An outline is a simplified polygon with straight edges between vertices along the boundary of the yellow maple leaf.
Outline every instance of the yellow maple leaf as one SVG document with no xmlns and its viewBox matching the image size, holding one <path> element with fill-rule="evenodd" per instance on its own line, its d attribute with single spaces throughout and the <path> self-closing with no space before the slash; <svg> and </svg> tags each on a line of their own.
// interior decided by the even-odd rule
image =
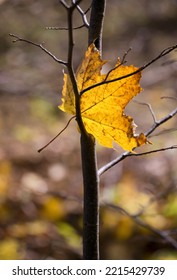
<svg viewBox="0 0 177 280">
<path fill-rule="evenodd" d="M 139 69 L 134 66 L 122 66 L 119 60 L 113 69 L 106 74 L 101 74 L 101 70 L 106 61 L 102 60 L 99 52 L 93 44 L 91 44 L 85 54 L 85 57 L 77 70 L 76 77 L 78 89 L 81 95 L 80 100 L 81 115 L 86 131 L 94 136 L 101 145 L 111 148 L 113 147 L 113 142 L 115 142 L 124 149 L 130 151 L 134 148 L 143 144 L 147 141 L 145 136 L 142 132 L 139 136 L 134 135 L 135 125 L 132 118 L 124 114 L 124 110 L 129 101 L 141 91 L 139 83 L 141 76 L 140 72 L 128 77 L 109 83 L 104 83 L 106 82 L 129 74 Z M 64 84 L 62 94 L 62 105 L 58 107 L 65 112 L 75 115 L 75 97 L 69 75 L 64 74 Z M 99 83 L 99 86 L 91 87 Z"/>
</svg>

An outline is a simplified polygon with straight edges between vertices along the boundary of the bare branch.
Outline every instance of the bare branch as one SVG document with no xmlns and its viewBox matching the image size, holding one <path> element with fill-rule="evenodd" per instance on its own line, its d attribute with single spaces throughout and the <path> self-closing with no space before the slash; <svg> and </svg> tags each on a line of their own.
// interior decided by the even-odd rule
<svg viewBox="0 0 177 280">
<path fill-rule="evenodd" d="M 128 157 L 136 157 L 150 154 L 154 153 L 161 152 L 174 149 L 177 149 L 177 145 L 173 145 L 173 146 L 163 148 L 152 150 L 146 152 L 138 153 L 125 152 L 115 159 L 105 165 L 98 170 L 98 175 L 100 176 L 114 166 L 123 160 Z"/>
<path fill-rule="evenodd" d="M 123 208 L 119 206 L 112 204 L 108 203 L 104 203 L 104 205 L 113 209 L 120 212 L 120 213 L 129 217 L 130 218 L 140 226 L 147 229 L 155 234 L 159 236 L 174 248 L 177 249 L 177 241 L 170 236 L 168 231 L 165 231 L 159 230 L 150 225 L 146 223 L 137 215 L 133 215 L 127 211 Z"/>
<path fill-rule="evenodd" d="M 73 87 L 73 91 L 75 96 L 75 102 L 76 116 L 76 120 L 78 124 L 80 131 L 84 133 L 85 135 L 86 131 L 82 120 L 81 114 L 80 103 L 80 96 L 79 92 L 75 75 L 73 67 L 73 50 L 74 46 L 73 33 L 73 14 L 74 10 L 77 6 L 82 0 L 81 0 L 74 1 L 76 2 L 69 7 L 65 9 L 67 10 L 68 28 L 68 52 L 67 65 L 68 73 L 70 77 L 71 82 Z M 65 2 L 61 1 L 65 7 L 66 7 Z"/>
<path fill-rule="evenodd" d="M 75 1 L 73 0 L 71 6 L 68 5 L 65 0 L 60 0 L 60 2 L 64 7 L 67 11 L 69 9 L 73 10 L 78 7 L 76 6 L 78 5 L 84 0 L 77 0 Z"/>
<path fill-rule="evenodd" d="M 160 98 L 163 99 L 170 99 L 177 100 L 177 97 L 169 96 L 164 96 Z"/>
<path fill-rule="evenodd" d="M 77 7 L 78 12 L 81 14 L 83 22 L 83 26 L 87 27 L 88 29 L 89 25 L 88 21 L 86 15 L 86 14 L 77 3 L 76 9 Z M 77 1 L 73 1 L 74 5 L 76 2 Z"/>
<path fill-rule="evenodd" d="M 148 136 L 158 127 L 169 120 L 170 119 L 175 115 L 177 114 L 177 108 L 174 110 L 169 114 L 163 118 L 158 121 L 156 121 L 152 127 L 144 134 L 147 136 Z"/>
<path fill-rule="evenodd" d="M 148 107 L 153 119 L 154 123 L 156 123 L 156 117 L 151 105 L 151 104 L 143 102 L 140 102 L 136 100 L 134 100 L 132 101 L 138 104 L 143 105 L 144 105 Z"/>
<path fill-rule="evenodd" d="M 105 78 L 102 83 L 103 83 L 104 85 L 105 81 L 107 81 L 110 74 L 115 70 L 127 62 L 125 59 L 130 51 L 131 51 L 131 48 L 129 48 L 124 54 L 122 59 L 121 59 L 120 63 L 119 63 L 113 68 L 109 70 L 105 77 Z"/>
<path fill-rule="evenodd" d="M 175 46 L 172 46 L 163 50 L 161 53 L 149 62 L 143 66 L 142 66 L 135 71 L 126 75 L 118 77 L 112 80 L 105 80 L 96 84 L 95 84 L 91 86 L 90 86 L 82 91 L 81 90 L 81 95 L 85 93 L 84 92 L 88 91 L 96 87 L 115 82 L 119 80 L 121 80 L 127 78 L 140 72 L 147 68 L 152 64 L 163 57 L 164 56 L 168 54 L 174 50 L 177 49 L 177 45 L 173 45 Z"/>
<path fill-rule="evenodd" d="M 57 138 L 66 130 L 70 123 L 75 117 L 74 115 L 73 117 L 71 117 L 63 129 L 52 139 L 45 145 L 37 151 L 39 152 L 39 153 L 45 149 L 47 147 L 55 140 L 57 139 L 55 138 Z"/>
<path fill-rule="evenodd" d="M 170 129 L 165 129 L 159 132 L 155 133 L 154 132 L 152 137 L 154 137 L 165 134 L 170 133 L 176 131 L 177 131 L 177 128 L 168 128 Z"/>
<path fill-rule="evenodd" d="M 106 172 L 107 171 L 115 165 L 117 164 L 126 158 L 130 156 L 139 156 L 147 154 L 156 153 L 156 152 L 165 151 L 171 149 L 176 149 L 176 145 L 173 146 L 159 149 L 148 151 L 150 152 L 139 153 L 141 154 L 137 153 L 125 152 L 115 159 L 105 165 L 98 170 L 98 174 L 99 176 Z M 163 118 L 158 121 L 155 122 L 147 132 L 145 132 L 146 137 L 147 136 L 150 136 L 153 131 L 158 127 L 169 120 L 170 119 L 176 114 L 177 114 L 177 108 L 174 110 L 169 114 Z"/>
<path fill-rule="evenodd" d="M 26 39 L 20 37 L 16 35 L 10 33 L 9 36 L 14 37 L 12 38 L 16 38 L 13 41 L 13 43 L 15 43 L 19 41 L 27 43 L 37 47 L 41 49 L 51 57 L 52 57 L 53 60 L 60 64 L 67 66 L 67 62 L 66 62 L 62 60 L 60 60 L 48 50 L 41 44 L 36 43 Z"/>
<path fill-rule="evenodd" d="M 47 30 L 56 30 L 54 31 L 58 30 L 63 31 L 61 30 L 68 31 L 68 27 L 46 27 Z M 85 27 L 85 24 L 82 24 L 82 25 L 75 27 L 73 27 L 73 30 L 77 30 L 82 28 Z"/>
<path fill-rule="evenodd" d="M 122 60 L 121 59 L 121 64 L 124 64 L 128 61 L 125 60 L 127 56 L 132 49 L 131 46 L 124 54 Z"/>
<path fill-rule="evenodd" d="M 157 149 L 144 152 L 140 153 L 132 153 L 128 156 L 134 156 L 134 157 L 146 155 L 159 152 L 170 150 L 175 149 L 177 149 L 177 145 L 173 145 L 173 146 L 162 148 Z"/>
<path fill-rule="evenodd" d="M 65 9 L 69 9 L 69 7 L 66 2 L 65 0 L 60 0 L 60 2 L 63 6 Z"/>
<path fill-rule="evenodd" d="M 86 15 L 87 13 L 90 9 L 90 6 L 85 13 L 84 11 L 83 11 L 79 5 L 79 4 L 82 0 L 77 1 L 73 0 L 71 6 L 68 6 L 66 2 L 64 1 L 60 1 L 60 2 L 68 12 L 69 8 L 70 9 L 72 10 L 76 8 L 80 14 L 82 18 L 83 24 L 79 26 L 75 27 L 73 27 L 73 30 L 77 30 L 80 29 L 84 27 L 88 28 L 89 27 L 89 23 L 88 23 Z M 46 27 L 47 30 L 63 30 L 68 31 L 68 27 L 57 27 L 53 26 L 51 27 Z"/>
<path fill-rule="evenodd" d="M 72 5 L 70 7 L 73 11 L 76 7 L 77 9 L 77 6 L 84 0 L 78 0 L 74 1 L 74 0 L 72 1 Z"/>
<path fill-rule="evenodd" d="M 92 3 L 91 3 L 87 10 L 85 12 L 86 15 L 91 9 L 92 5 Z"/>
</svg>

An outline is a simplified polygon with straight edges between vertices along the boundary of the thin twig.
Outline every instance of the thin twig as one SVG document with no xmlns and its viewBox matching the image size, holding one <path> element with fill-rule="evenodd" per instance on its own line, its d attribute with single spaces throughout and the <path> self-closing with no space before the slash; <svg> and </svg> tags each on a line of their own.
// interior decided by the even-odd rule
<svg viewBox="0 0 177 280">
<path fill-rule="evenodd" d="M 123 208 L 119 206 L 112 204 L 108 203 L 104 203 L 104 205 L 113 209 L 117 211 L 118 211 L 124 215 L 128 216 L 130 218 L 140 226 L 147 229 L 152 232 L 159 236 L 164 240 L 171 245 L 172 245 L 173 248 L 177 249 L 177 241 L 171 237 L 167 231 L 165 231 L 159 230 L 150 225 L 146 223 L 137 215 L 133 215 L 131 214 Z"/>
<path fill-rule="evenodd" d="M 131 49 L 127 50 L 129 51 L 126 51 L 121 61 L 120 60 L 120 64 L 119 62 L 114 68 L 110 69 L 106 75 L 104 81 L 103 79 L 103 83 L 108 80 L 108 78 L 112 72 L 119 68 L 121 66 L 125 63 L 126 63 L 125 59 L 128 53 Z"/>
<path fill-rule="evenodd" d="M 143 153 L 140 154 L 138 153 L 125 152 L 118 157 L 105 165 L 98 170 L 98 174 L 99 176 L 101 175 L 117 164 L 121 161 L 130 156 L 134 156 L 143 155 Z M 177 114 L 177 108 L 174 110 L 169 114 L 163 118 L 158 121 L 155 122 L 147 132 L 145 132 L 145 135 L 150 137 L 150 136 L 155 129 L 161 125 L 166 122 L 170 119 L 176 114 Z M 144 153 L 148 153 L 148 154 L 171 149 L 176 149 L 176 146 L 173 146 L 169 147 L 156 150 L 149 151 Z"/>
<path fill-rule="evenodd" d="M 147 136 L 148 136 L 158 127 L 169 120 L 170 119 L 175 115 L 177 114 L 177 108 L 175 109 L 168 115 L 158 121 L 155 122 L 152 126 L 145 134 Z"/>
<path fill-rule="evenodd" d="M 72 82 L 73 88 L 75 95 L 77 101 L 79 95 L 76 81 L 72 65 L 73 49 L 74 44 L 73 41 L 73 30 L 72 19 L 74 8 L 78 7 L 76 6 L 83 0 L 78 0 L 70 6 L 68 6 L 66 2 L 63 0 L 60 1 L 60 2 L 64 7 L 67 11 L 68 17 L 68 29 L 67 27 L 68 33 L 68 59 L 66 65 Z M 77 118 L 78 113 L 76 107 L 76 116 L 74 116 L 71 118 L 70 119 L 64 128 L 50 141 L 44 146 L 42 148 L 37 151 L 40 152 L 46 148 L 48 146 L 59 136 L 64 132 L 70 123 L 72 119 Z"/>
<path fill-rule="evenodd" d="M 70 9 L 75 10 L 76 7 L 77 9 L 77 6 L 84 0 L 77 0 L 75 1 L 71 1 L 73 2 L 71 6 L 70 5 Z"/>
<path fill-rule="evenodd" d="M 170 99 L 177 100 L 177 97 L 169 96 L 162 96 L 161 99 Z"/>
<path fill-rule="evenodd" d="M 124 54 L 121 61 L 121 64 L 124 64 L 128 61 L 125 60 L 127 56 L 132 49 L 131 46 Z"/>
<path fill-rule="evenodd" d="M 66 2 L 65 0 L 60 0 L 60 2 L 63 6 L 65 9 L 69 9 L 69 7 Z"/>
<path fill-rule="evenodd" d="M 62 31 L 65 30 L 63 31 L 68 31 L 68 27 L 54 27 L 50 26 L 52 27 L 47 27 L 44 29 L 51 30 L 56 30 L 54 31 L 58 30 Z M 77 30 L 82 28 L 85 27 L 85 24 L 82 24 L 82 25 L 75 27 L 73 27 L 73 30 Z"/>
<path fill-rule="evenodd" d="M 76 120 L 78 124 L 79 128 L 81 132 L 86 133 L 86 132 L 82 119 L 81 115 L 80 102 L 80 96 L 77 83 L 76 78 L 73 67 L 73 50 L 74 46 L 73 31 L 73 14 L 74 10 L 77 6 L 82 0 L 78 0 L 68 8 L 65 10 L 67 10 L 68 24 L 68 53 L 67 64 L 68 74 L 69 74 L 72 85 L 75 98 L 75 104 L 76 116 Z"/>
<path fill-rule="evenodd" d="M 138 104 L 143 105 L 144 105 L 148 107 L 153 119 L 154 123 L 156 123 L 156 117 L 151 105 L 151 104 L 144 102 L 140 102 L 136 100 L 134 100 L 132 101 Z"/>
<path fill-rule="evenodd" d="M 51 57 L 52 57 L 53 60 L 60 64 L 62 64 L 66 66 L 67 64 L 68 63 L 64 61 L 59 59 L 48 50 L 41 44 L 36 43 L 26 39 L 20 37 L 16 35 L 10 33 L 9 36 L 14 37 L 12 38 L 16 38 L 13 41 L 13 43 L 15 43 L 19 41 L 28 43 L 29 44 L 33 45 L 41 49 Z"/>
<path fill-rule="evenodd" d="M 148 151 L 147 152 L 137 153 L 125 152 L 115 159 L 105 165 L 98 170 L 98 175 L 100 176 L 114 166 L 123 160 L 128 157 L 136 157 L 150 154 L 164 151 L 175 149 L 177 149 L 177 145 L 173 145 L 173 146 L 162 148 L 157 149 Z"/>
<path fill-rule="evenodd" d="M 83 23 L 84 26 L 88 28 L 89 26 L 88 20 L 87 19 L 86 14 L 77 3 L 76 9 L 77 8 L 78 11 L 82 17 Z M 73 0 L 74 5 L 76 2 L 77 1 Z"/>
<path fill-rule="evenodd" d="M 91 9 L 92 5 L 92 2 L 85 12 L 86 15 Z"/>
<path fill-rule="evenodd" d="M 47 147 L 57 138 L 66 130 L 70 123 L 75 117 L 74 115 L 73 117 L 71 117 L 63 129 L 52 139 L 45 145 L 37 151 L 39 152 L 39 153 Z"/>
<path fill-rule="evenodd" d="M 173 145 L 169 147 L 161 148 L 157 149 L 144 152 L 140 153 L 132 153 L 128 156 L 135 156 L 133 157 L 146 155 L 150 154 L 164 151 L 175 149 L 177 149 L 177 145 Z"/>
<path fill-rule="evenodd" d="M 81 95 L 85 93 L 84 92 L 91 90 L 94 88 L 99 87 L 97 86 L 102 86 L 102 85 L 111 83 L 127 78 L 140 72 L 147 68 L 152 64 L 164 56 L 168 54 L 174 50 L 177 49 L 177 45 L 173 45 L 175 46 L 172 46 L 163 50 L 161 53 L 149 62 L 143 66 L 142 66 L 135 71 L 123 76 L 121 76 L 111 80 L 105 80 L 96 84 L 92 85 L 87 88 L 86 88 L 80 93 Z"/>
<path fill-rule="evenodd" d="M 154 132 L 152 137 L 157 137 L 157 136 L 169 133 L 176 131 L 177 131 L 177 128 L 168 128 L 170 129 L 165 129 L 159 132 L 155 133 Z"/>
</svg>

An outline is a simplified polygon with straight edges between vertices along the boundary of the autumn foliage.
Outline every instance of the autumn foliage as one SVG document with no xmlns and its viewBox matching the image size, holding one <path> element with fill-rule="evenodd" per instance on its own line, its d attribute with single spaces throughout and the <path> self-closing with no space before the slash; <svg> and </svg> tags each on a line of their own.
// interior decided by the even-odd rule
<svg viewBox="0 0 177 280">
<path fill-rule="evenodd" d="M 115 67 L 106 74 L 101 74 L 102 67 L 107 61 L 100 59 L 100 53 L 92 43 L 86 52 L 83 60 L 77 71 L 76 77 L 79 91 L 81 96 L 80 103 L 82 119 L 85 126 L 86 131 L 94 136 L 100 144 L 111 149 L 113 146 L 113 142 L 115 142 L 124 149 L 130 151 L 134 148 L 143 144 L 146 143 L 146 137 L 142 133 L 138 136 L 134 134 L 136 125 L 135 125 L 132 117 L 124 115 L 124 110 L 129 101 L 141 91 L 139 83 L 142 74 L 139 72 L 126 78 L 116 79 L 122 77 L 139 69 L 132 65 L 128 66 L 121 65 L 119 58 Z M 62 104 L 59 108 L 65 112 L 75 115 L 75 97 L 70 79 L 68 75 L 64 73 L 64 80 Z"/>
</svg>

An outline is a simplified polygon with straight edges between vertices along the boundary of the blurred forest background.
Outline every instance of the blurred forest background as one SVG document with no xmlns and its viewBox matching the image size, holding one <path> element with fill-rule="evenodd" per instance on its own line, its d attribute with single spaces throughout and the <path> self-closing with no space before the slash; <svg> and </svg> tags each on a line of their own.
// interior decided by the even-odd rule
<svg viewBox="0 0 177 280">
<path fill-rule="evenodd" d="M 67 56 L 67 31 L 46 30 L 45 27 L 54 26 L 67 27 L 65 11 L 57 0 L 0 0 L 0 166 L 0 259 L 80 259 L 82 252 L 82 181 L 78 132 L 74 120 L 64 133 L 40 154 L 36 151 L 43 146 L 63 128 L 70 117 L 59 111 L 58 106 L 61 101 L 61 92 L 63 80 L 63 68 L 39 49 L 31 45 L 20 42 L 13 44 L 9 32 L 38 43 L 42 43 L 59 58 L 65 60 Z M 173 150 L 140 157 L 132 157 L 126 159 L 101 176 L 100 181 L 101 216 L 100 239 L 101 259 L 177 259 L 177 178 L 177 151 Z M 107 5 L 103 38 L 103 58 L 108 60 L 108 67 L 113 66 L 118 56 L 122 57 L 131 46 L 133 50 L 127 55 L 128 64 L 142 66 L 166 48 L 177 43 L 177 0 L 108 0 Z M 143 91 L 135 100 L 150 103 L 157 119 L 164 117 L 177 107 L 177 52 L 174 51 L 144 71 L 141 84 Z M 176 115 L 152 134 L 155 136 L 150 139 L 154 144 L 144 146 L 138 151 L 145 151 L 177 144 Z M 132 101 L 125 112 L 134 117 L 138 132 L 144 132 L 152 126 L 153 120 L 148 107 Z M 76 68 L 81 60 L 87 47 L 87 29 L 75 30 L 74 64 Z M 123 152 L 97 146 L 99 168 Z M 91 0 L 83 0 L 81 6 L 85 10 L 91 5 Z M 75 26 L 82 24 L 80 16 L 76 13 Z M 161 99 L 165 96 L 174 98 Z M 127 213 L 123 212 L 121 206 Z"/>
</svg>

